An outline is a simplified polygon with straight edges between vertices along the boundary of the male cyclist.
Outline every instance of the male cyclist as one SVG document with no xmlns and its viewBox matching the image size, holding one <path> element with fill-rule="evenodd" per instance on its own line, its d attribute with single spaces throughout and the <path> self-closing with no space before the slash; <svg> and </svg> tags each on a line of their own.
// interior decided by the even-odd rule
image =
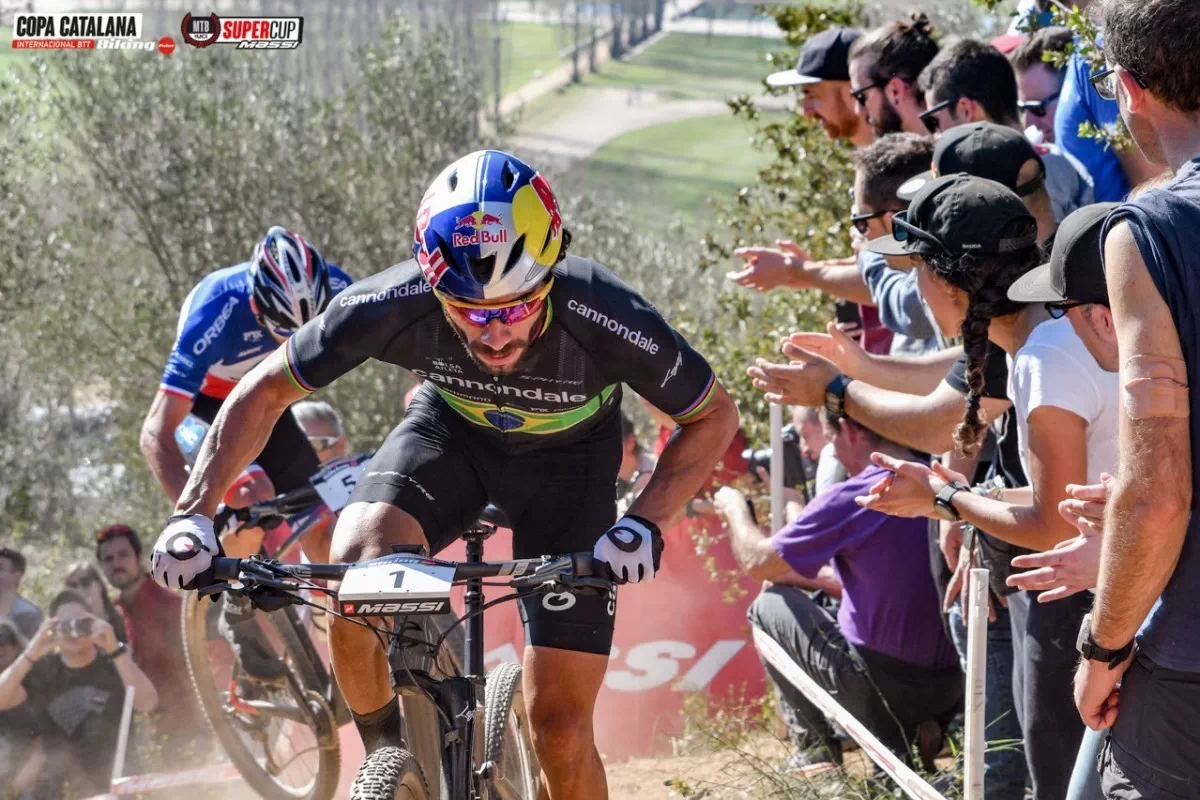
<svg viewBox="0 0 1200 800">
<path fill-rule="evenodd" d="M 166 364 L 162 381 L 141 430 L 141 448 L 148 464 L 170 498 L 178 500 L 188 479 L 184 458 L 175 439 L 175 430 L 190 412 L 211 423 L 237 382 L 307 321 L 321 314 L 331 298 L 352 282 L 342 270 L 326 262 L 314 246 L 276 225 L 256 247 L 250 261 L 213 272 L 201 280 L 185 299 L 178 322 L 176 340 Z M 302 486 L 320 468 L 317 456 L 289 410 L 280 417 L 255 455 L 255 464 L 227 488 L 229 505 L 241 507 Z M 222 630 L 240 654 L 243 666 L 250 675 L 264 680 L 281 676 L 282 666 L 256 638 L 252 610 L 245 606 L 238 615 L 230 607 L 222 620 Z M 232 554 L 243 556 L 258 551 L 263 531 L 246 531 L 223 545 Z M 309 557 L 317 561 L 328 560 L 328 535 L 323 542 L 304 542 Z"/>
<path fill-rule="evenodd" d="M 660 528 L 672 523 L 708 477 L 737 428 L 737 410 L 708 365 L 648 302 L 596 262 L 565 254 L 571 236 L 562 226 L 558 203 L 542 175 L 509 154 L 482 150 L 452 163 L 433 183 L 419 206 L 414 233 L 414 257 L 355 285 L 237 386 L 216 420 L 176 509 L 155 550 L 155 576 L 175 587 L 201 582 L 217 549 L 211 519 L 223 491 L 264 442 L 272 424 L 290 404 L 372 358 L 405 367 L 425 379 L 402 421 L 377 451 L 336 526 L 331 554 L 337 562 L 354 562 L 387 555 L 392 544 L 426 544 L 434 554 L 464 532 L 489 500 L 506 512 L 514 530 L 514 557 L 591 550 L 620 584 L 653 578 L 661 546 Z M 550 798 L 604 798 L 607 794 L 603 766 L 594 746 L 591 719 L 611 647 L 615 603 L 607 597 L 526 598 L 521 608 L 526 625 L 525 688 L 533 740 Z M 399 742 L 400 722 L 384 651 L 372 631 L 338 619 L 330 630 L 334 668 L 368 751 Z M 621 459 L 620 395 L 623 382 L 678 421 L 679 431 L 663 453 L 653 477 L 626 515 L 616 522 L 614 488 Z"/>
</svg>

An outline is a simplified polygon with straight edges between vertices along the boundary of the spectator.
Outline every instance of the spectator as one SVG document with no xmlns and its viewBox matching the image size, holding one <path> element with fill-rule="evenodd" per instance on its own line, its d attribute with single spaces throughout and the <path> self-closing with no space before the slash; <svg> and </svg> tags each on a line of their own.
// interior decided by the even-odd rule
<svg viewBox="0 0 1200 800">
<path fill-rule="evenodd" d="M 36 713 L 27 702 L 14 707 L 0 711 L 0 785 L 3 789 L 0 796 L 17 800 L 34 800 L 36 786 L 45 762 L 45 754 L 42 748 Z M 0 675 L 9 668 L 19 657 L 28 643 L 10 619 L 0 619 Z"/>
<path fill-rule="evenodd" d="M 1200 747 L 1188 732 L 1196 710 L 1194 687 L 1200 684 L 1200 605 L 1195 601 L 1200 581 L 1200 515 L 1197 511 L 1200 446 L 1200 417 L 1190 413 L 1188 386 L 1198 382 L 1200 333 L 1193 310 L 1200 299 L 1197 233 L 1200 223 L 1200 55 L 1193 42 L 1200 25 L 1200 6 L 1192 0 L 1106 0 L 1102 7 L 1107 71 L 1097 78 L 1097 88 L 1118 101 L 1121 115 L 1142 154 L 1151 164 L 1170 167 L 1176 176 L 1167 186 L 1146 191 L 1113 212 L 1104 229 L 1104 265 L 1119 346 L 1121 369 L 1120 471 L 1111 490 L 1093 613 L 1080 628 L 1081 661 L 1075 681 L 1075 703 L 1089 728 L 1112 730 L 1100 765 L 1106 797 L 1143 798 L 1193 795 Z M 1134 635 L 1145 622 L 1132 659 Z"/>
<path fill-rule="evenodd" d="M 128 642 L 123 615 L 119 612 L 107 593 L 104 581 L 96 567 L 88 561 L 80 560 L 69 566 L 66 573 L 65 587 L 79 593 L 86 601 L 90 612 L 104 619 L 112 626 L 119 641 Z"/>
<path fill-rule="evenodd" d="M 0 618 L 10 618 L 27 639 L 35 634 L 43 619 L 43 614 L 39 608 L 19 595 L 18 591 L 26 569 L 26 560 L 22 553 L 10 547 L 0 546 Z"/>
<path fill-rule="evenodd" d="M 903 131 L 920 134 L 928 132 L 919 115 L 925 110 L 925 99 L 918 83 L 919 74 L 938 53 L 938 45 L 933 36 L 933 27 L 924 13 L 917 13 L 909 22 L 893 21 L 858 38 L 849 52 L 849 72 L 856 111 L 870 126 L 877 137 Z"/>
<path fill-rule="evenodd" d="M 1009 287 L 1037 264 L 1036 225 L 1015 194 L 996 183 L 954 174 L 928 184 L 911 204 L 906 239 L 872 243 L 872 248 L 919 254 L 922 290 L 944 335 L 963 333 L 969 387 L 968 407 L 955 438 L 967 453 L 976 449 L 985 425 L 978 412 L 982 392 L 988 339 L 1004 349 L 1013 361 L 1010 382 L 1024 469 L 1031 479 L 1031 491 L 1014 491 L 995 498 L 971 493 L 962 475 L 884 456 L 876 461 L 894 473 L 859 500 L 866 506 L 893 514 L 963 520 L 1010 544 L 1045 551 L 1069 536 L 1071 528 L 1057 512 L 1067 484 L 1092 483 L 1115 464 L 1117 376 L 1103 370 L 1066 319 L 1044 321 L 1047 310 L 1007 299 Z M 1014 690 L 1035 797 L 1064 797 L 1083 730 L 1070 720 L 1064 689 L 1076 660 L 1066 643 L 1087 609 L 1087 602 L 1075 598 L 1052 604 L 1033 604 L 1028 593 L 1019 592 L 1008 597 L 1015 653 Z M 1062 302 L 1053 313 L 1068 312 L 1078 304 Z"/>
<path fill-rule="evenodd" d="M 1115 374 L 1119 367 L 1118 346 L 1108 299 L 1101 257 L 1100 233 L 1106 218 L 1117 204 L 1096 204 L 1075 212 L 1065 220 L 1056 239 L 1050 262 L 1032 271 L 1013 284 L 1007 295 L 1014 300 L 1055 304 L 1078 304 L 1067 312 L 1075 331 L 1102 369 Z M 1043 592 L 1037 597 L 1039 603 L 1065 598 L 1094 585 L 1099 564 L 1099 537 L 1088 534 L 1061 541 L 1050 551 L 1018 556 L 1011 561 L 1014 568 L 1046 567 L 1033 574 L 1025 573 L 1010 575 L 1008 583 L 1023 590 Z M 1076 762 L 1067 796 L 1071 800 L 1098 800 L 1102 795 L 1095 769 L 1102 738 L 1085 734 Z M 1054 572 L 1053 565 L 1064 569 L 1059 578 L 1072 574 L 1065 564 L 1082 556 L 1090 562 L 1090 577 L 1083 583 L 1055 586 L 1053 581 L 1047 581 L 1046 571 Z M 1075 522 L 1063 509 L 1073 500 L 1066 500 L 1060 510 L 1067 522 Z M 1071 485 L 1067 493 L 1073 496 Z"/>
<path fill-rule="evenodd" d="M 636 430 L 631 419 L 622 411 L 621 416 L 622 438 L 622 460 L 618 471 L 617 492 L 618 498 L 628 498 L 631 502 L 650 479 L 656 462 L 645 450 L 637 438 Z"/>
<path fill-rule="evenodd" d="M 931 137 L 908 133 L 896 133 L 882 137 L 873 144 L 855 153 L 854 160 L 856 170 L 851 218 L 853 228 L 851 235 L 859 254 L 858 264 L 863 278 L 877 307 L 881 322 L 905 341 L 893 342 L 892 353 L 920 353 L 937 351 L 939 344 L 917 289 L 915 272 L 892 268 L 882 255 L 863 251 L 862 246 L 870 239 L 890 233 L 892 215 L 906 208 L 908 202 L 899 200 L 897 192 L 903 183 L 928 168 L 933 152 L 933 141 Z"/>
<path fill-rule="evenodd" d="M 333 458 L 344 457 L 348 451 L 348 443 L 341 417 L 336 410 L 327 402 L 314 400 L 303 400 L 292 405 L 291 410 L 306 437 L 312 445 L 320 462 L 324 463 Z"/>
<path fill-rule="evenodd" d="M 899 193 L 902 199 L 911 200 L 933 177 L 963 173 L 997 182 L 1017 193 L 1037 222 L 1039 243 L 1047 243 L 1057 226 L 1059 219 L 1045 181 L 1046 173 L 1045 162 L 1028 140 L 1013 128 L 988 122 L 977 122 L 957 126 L 940 136 L 934 149 L 932 170 L 902 187 Z"/>
<path fill-rule="evenodd" d="M 108 791 L 126 687 L 134 688 L 134 709 L 143 712 L 154 711 L 159 699 L 152 683 L 136 665 L 107 622 L 89 613 L 85 599 L 73 591 L 63 590 L 50 603 L 50 618 L 44 621 L 21 655 L 0 674 L 0 710 L 10 710 L 28 702 L 38 716 L 37 729 L 41 732 L 48 760 L 45 776 L 56 785 L 47 789 L 57 797 L 65 785 L 73 796 L 85 796 Z"/>
<path fill-rule="evenodd" d="M 177 749 L 188 739 L 206 730 L 198 705 L 184 654 L 181 619 L 182 597 L 152 581 L 142 558 L 142 547 L 136 532 L 127 526 L 114 523 L 96 533 L 96 556 L 108 581 L 119 593 L 118 601 L 124 620 L 129 646 L 134 660 L 160 693 L 174 698 L 169 714 L 159 714 L 155 721 L 155 732 L 174 738 Z"/>
<path fill-rule="evenodd" d="M 1065 53 L 1073 38 L 1069 28 L 1058 26 L 1039 29 L 1021 42 L 1008 56 L 1015 72 L 1018 89 L 1018 107 L 1023 114 L 1025 126 L 1036 129 L 1040 136 L 1040 143 L 1055 143 L 1054 119 L 1065 76 L 1065 67 L 1057 67 L 1043 59 L 1047 53 Z"/>
<path fill-rule="evenodd" d="M 862 33 L 855 29 L 836 27 L 818 33 L 804 42 L 796 68 L 773 73 L 767 77 L 767 84 L 772 87 L 799 86 L 802 94 L 801 112 L 804 117 L 817 119 L 828 137 L 833 140 L 846 139 L 859 148 L 870 144 L 874 137 L 872 130 L 854 110 L 854 100 L 850 93 L 850 81 L 848 69 L 848 51 Z"/>
<path fill-rule="evenodd" d="M 1021 132 L 1018 116 L 1018 89 L 1014 70 L 1006 58 L 991 45 L 965 38 L 942 50 L 921 74 L 921 85 L 927 98 L 928 109 L 921 117 L 934 133 L 970 123 L 989 122 Z M 1081 164 L 1065 155 L 1054 144 L 1042 144 L 1037 147 L 1044 167 L 1045 186 L 1052 203 L 1055 220 L 1059 221 L 1072 211 L 1095 201 L 1090 178 Z"/>
<path fill-rule="evenodd" d="M 1008 30 L 1009 34 L 1018 34 L 1024 31 L 1035 31 L 1051 24 L 1053 17 L 1051 6 L 1052 0 L 1020 0 L 1017 7 L 1016 12 Z M 1082 7 L 1086 6 L 1088 0 L 1074 0 L 1073 4 Z"/>
<path fill-rule="evenodd" d="M 1135 148 L 1117 150 L 1108 142 L 1080 134 L 1080 127 L 1085 124 L 1113 133 L 1117 130 L 1120 114 L 1116 101 L 1101 96 L 1092 84 L 1092 69 L 1086 54 L 1074 53 L 1068 61 L 1054 121 L 1056 144 L 1083 164 L 1093 181 L 1096 200 L 1102 202 L 1119 202 L 1125 199 L 1131 188 L 1156 176 L 1159 170 Z M 1092 0 L 1075 0 L 1073 5 L 1085 11 Z"/>
<path fill-rule="evenodd" d="M 793 660 L 895 752 L 908 758 L 910 743 L 918 742 L 921 759 L 928 765 L 942 744 L 940 732 L 961 706 L 963 681 L 955 652 L 941 625 L 936 594 L 925 556 L 925 523 L 894 518 L 858 507 L 853 499 L 886 474 L 869 460 L 876 449 L 903 458 L 913 457 L 911 451 L 881 438 L 850 420 L 825 415 L 826 435 L 853 476 L 812 501 L 797 518 L 768 538 L 753 521 L 744 496 L 732 487 L 722 487 L 715 496 L 715 507 L 728 523 L 734 553 L 740 566 L 753 577 L 771 582 L 749 610 L 751 621 L 783 646 Z M 765 668 L 796 717 L 792 735 L 798 750 L 788 766 L 798 768 L 830 760 L 841 763 L 841 744 L 820 711 L 769 664 Z M 843 595 L 836 621 L 802 590 L 823 587 L 822 571 L 830 561 Z"/>
</svg>

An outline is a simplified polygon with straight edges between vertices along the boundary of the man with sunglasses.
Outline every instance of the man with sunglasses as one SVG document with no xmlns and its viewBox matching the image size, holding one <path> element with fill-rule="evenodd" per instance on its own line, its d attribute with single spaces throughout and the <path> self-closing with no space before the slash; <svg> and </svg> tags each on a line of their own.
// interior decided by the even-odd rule
<svg viewBox="0 0 1200 800">
<path fill-rule="evenodd" d="M 1009 128 L 1018 134 L 1022 133 L 1018 112 L 1018 93 L 1016 77 L 1011 64 L 995 47 L 981 41 L 964 38 L 943 49 L 923 71 L 920 80 L 929 106 L 921 117 L 931 133 L 945 132 L 962 125 L 979 122 L 988 122 Z M 1036 145 L 1044 170 L 1045 187 L 1052 202 L 1055 219 L 1060 220 L 1076 209 L 1094 202 L 1093 186 L 1082 165 L 1052 144 Z"/>
<path fill-rule="evenodd" d="M 918 84 L 919 74 L 938 52 L 938 45 L 933 36 L 933 27 L 924 13 L 914 14 L 911 21 L 894 21 L 860 36 L 850 51 L 850 65 L 851 95 L 855 101 L 855 110 L 873 129 L 877 137 L 903 131 L 922 134 L 927 131 L 918 116 L 925 110 L 925 98 Z"/>
<path fill-rule="evenodd" d="M 155 552 L 155 577 L 185 589 L 200 580 L 217 548 L 211 519 L 223 493 L 287 406 L 371 359 L 402 367 L 424 380 L 401 422 L 374 455 L 337 523 L 330 557 L 343 564 L 387 555 L 393 545 L 424 545 L 437 554 L 472 524 L 489 500 L 504 511 L 512 524 L 516 558 L 589 550 L 618 583 L 651 580 L 657 569 L 662 540 L 658 531 L 681 517 L 686 503 L 707 481 L 738 428 L 737 409 L 705 360 L 640 296 L 599 263 L 567 254 L 570 237 L 546 177 L 506 152 L 479 151 L 450 164 L 433 182 L 417 210 L 412 258 L 356 284 L 290 339 L 279 355 L 253 369 L 212 424 L 221 448 L 203 451 Z M 550 797 L 606 797 L 604 769 L 593 742 L 591 717 L 610 654 L 616 598 L 579 595 L 566 602 L 520 601 L 526 628 L 525 687 L 533 740 Z M 372 630 L 335 618 L 329 634 L 335 673 L 368 751 L 400 741 L 400 719 L 384 652 Z M 623 382 L 679 424 L 645 489 L 616 523 L 614 486 L 621 461 L 620 399 Z"/>
<path fill-rule="evenodd" d="M 818 33 L 804 42 L 796 68 L 773 73 L 767 77 L 767 84 L 773 88 L 797 86 L 801 93 L 800 113 L 805 117 L 817 119 L 830 139 L 847 139 L 856 147 L 866 146 L 873 140 L 874 134 L 864 120 L 855 113 L 848 70 L 848 52 L 862 32 L 851 28 L 835 27 Z"/>
<path fill-rule="evenodd" d="M 175 439 L 175 431 L 190 413 L 211 423 L 238 382 L 256 365 L 266 359 L 302 324 L 318 316 L 334 296 L 351 283 L 351 278 L 334 264 L 329 264 L 309 242 L 277 225 L 256 246 L 250 261 L 207 274 L 189 293 L 180 312 L 175 342 L 168 357 L 159 388 L 142 427 L 140 445 L 148 465 L 172 501 L 178 499 L 188 478 L 185 459 Z M 263 443 L 253 465 L 229 488 L 228 503 L 241 507 L 305 485 L 320 466 L 311 446 L 289 412 L 284 414 Z M 247 673 L 260 680 L 275 680 L 284 676 L 282 665 L 262 640 L 250 607 L 227 599 L 221 627 L 238 653 Z M 244 531 L 226 545 L 232 555 L 245 556 L 257 551 L 261 543 L 262 531 Z M 312 552 L 314 560 L 326 560 L 327 552 Z M 319 542 L 305 541 L 310 549 Z"/>
<path fill-rule="evenodd" d="M 1072 33 L 1067 27 L 1052 26 L 1038 29 L 1023 39 L 1007 56 L 1015 72 L 1018 90 L 1018 108 L 1022 113 L 1026 127 L 1036 129 L 1043 143 L 1055 143 L 1054 120 L 1065 77 L 1065 67 L 1057 67 L 1043 59 L 1047 53 L 1065 53 L 1072 41 Z"/>
</svg>

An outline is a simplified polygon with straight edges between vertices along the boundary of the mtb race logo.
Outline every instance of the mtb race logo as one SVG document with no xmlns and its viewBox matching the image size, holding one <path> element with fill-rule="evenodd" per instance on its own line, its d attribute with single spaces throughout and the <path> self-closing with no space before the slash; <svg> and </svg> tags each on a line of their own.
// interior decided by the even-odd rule
<svg viewBox="0 0 1200 800">
<path fill-rule="evenodd" d="M 234 45 L 239 49 L 274 50 L 285 50 L 296 49 L 302 40 L 303 26 L 303 17 L 219 17 L 214 13 L 202 17 L 189 13 L 182 20 L 181 32 L 184 42 L 198 48 L 204 48 L 216 44 Z"/>
</svg>

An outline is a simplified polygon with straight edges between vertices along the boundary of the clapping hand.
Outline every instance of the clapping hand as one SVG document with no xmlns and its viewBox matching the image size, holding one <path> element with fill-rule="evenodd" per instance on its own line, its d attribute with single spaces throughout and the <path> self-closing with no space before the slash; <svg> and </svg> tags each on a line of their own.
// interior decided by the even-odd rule
<svg viewBox="0 0 1200 800">
<path fill-rule="evenodd" d="M 862 348 L 858 341 L 853 338 L 836 322 L 830 321 L 826 327 L 827 333 L 809 332 L 798 332 L 790 334 L 784 341 L 782 352 L 790 358 L 801 360 L 810 360 L 814 356 L 822 358 L 834 365 L 838 371 L 850 377 L 860 377 L 864 371 L 863 367 L 865 360 L 871 357 Z"/>
<path fill-rule="evenodd" d="M 1069 498 L 1059 504 L 1060 515 L 1078 530 L 1077 536 L 1059 543 L 1050 551 L 1019 556 L 1012 560 L 1012 566 L 1031 571 L 1011 575 L 1006 583 L 1021 589 L 1039 591 L 1038 602 L 1049 602 L 1067 597 L 1095 586 L 1098 581 L 1103 525 L 1103 515 L 1113 481 L 1112 476 L 1106 473 L 1101 476 L 1101 483 L 1087 486 L 1071 485 L 1066 486 Z"/>
</svg>

